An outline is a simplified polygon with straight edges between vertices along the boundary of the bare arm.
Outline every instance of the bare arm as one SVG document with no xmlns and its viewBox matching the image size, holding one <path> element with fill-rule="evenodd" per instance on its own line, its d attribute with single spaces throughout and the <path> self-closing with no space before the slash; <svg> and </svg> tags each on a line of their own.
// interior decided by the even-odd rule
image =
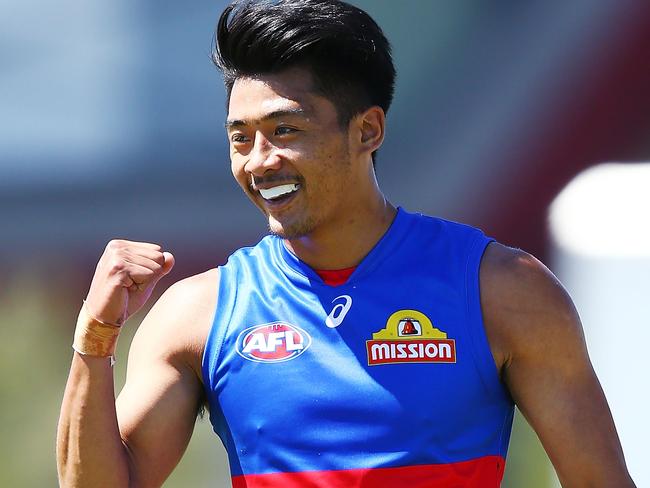
<svg viewBox="0 0 650 488">
<path fill-rule="evenodd" d="M 197 372 L 204 336 L 199 332 L 207 320 L 203 314 L 211 304 L 194 306 L 196 301 L 205 298 L 208 281 L 204 275 L 199 276 L 172 286 L 153 308 L 138 330 L 130 351 L 127 381 L 116 408 L 112 370 L 108 358 L 87 356 L 75 352 L 61 410 L 57 436 L 57 457 L 60 485 L 65 486 L 85 486 L 137 487 L 160 486 L 180 458 L 190 437 L 201 396 L 201 384 Z M 174 263 L 171 255 L 163 255 L 159 248 L 121 241 L 108 247 L 98 266 L 87 302 L 92 315 L 107 323 L 122 322 L 145 302 L 156 283 Z M 182 317 L 179 309 L 186 309 Z"/>
<path fill-rule="evenodd" d="M 198 411 L 204 398 L 201 376 L 201 361 L 205 341 L 213 316 L 216 303 L 217 270 L 212 270 L 174 284 L 152 309 L 137 331 L 130 349 L 126 382 L 116 401 L 117 415 L 122 439 L 130 454 L 132 485 L 140 487 L 161 486 L 181 458 L 190 439 Z"/>
<path fill-rule="evenodd" d="M 83 356 L 75 352 L 62 404 L 57 434 L 57 463 L 60 485 L 64 487 L 89 486 L 104 486 L 129 487 L 128 456 L 121 442 L 115 410 L 111 405 L 114 401 L 113 377 L 112 368 L 107 358 L 102 358 Z"/>
<path fill-rule="evenodd" d="M 579 318 L 570 298 L 556 278 L 536 259 L 522 251 L 510 249 L 498 244 L 491 244 L 486 251 L 481 268 L 481 296 L 486 328 L 497 366 L 517 405 L 538 435 L 553 464 L 564 487 L 635 487 L 626 469 L 621 447 L 607 402 L 589 359 Z"/>
</svg>

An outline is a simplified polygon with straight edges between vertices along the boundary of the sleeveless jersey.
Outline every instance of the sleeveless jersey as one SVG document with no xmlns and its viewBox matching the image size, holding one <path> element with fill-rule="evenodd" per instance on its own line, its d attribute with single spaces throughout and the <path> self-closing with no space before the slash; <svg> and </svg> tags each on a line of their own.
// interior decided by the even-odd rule
<svg viewBox="0 0 650 488">
<path fill-rule="evenodd" d="M 481 256 L 490 240 L 475 228 L 435 218 L 399 211 L 389 229 L 342 286 L 327 286 L 313 270 L 290 252 L 279 237 L 266 236 L 255 247 L 239 249 L 221 269 L 217 311 L 205 347 L 202 367 L 211 423 L 227 449 L 234 488 L 280 487 L 391 488 L 398 486 L 498 488 L 502 479 L 513 416 L 513 402 L 500 381 L 482 323 L 478 279 Z"/>
</svg>

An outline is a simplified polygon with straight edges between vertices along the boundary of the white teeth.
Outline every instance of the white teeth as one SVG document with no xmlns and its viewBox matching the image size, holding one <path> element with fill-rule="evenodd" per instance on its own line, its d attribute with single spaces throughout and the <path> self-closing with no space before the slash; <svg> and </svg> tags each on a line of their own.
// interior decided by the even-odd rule
<svg viewBox="0 0 650 488">
<path fill-rule="evenodd" d="M 265 189 L 260 189 L 259 191 L 262 197 L 267 200 L 271 200 L 295 191 L 299 188 L 299 184 L 287 184 Z"/>
</svg>

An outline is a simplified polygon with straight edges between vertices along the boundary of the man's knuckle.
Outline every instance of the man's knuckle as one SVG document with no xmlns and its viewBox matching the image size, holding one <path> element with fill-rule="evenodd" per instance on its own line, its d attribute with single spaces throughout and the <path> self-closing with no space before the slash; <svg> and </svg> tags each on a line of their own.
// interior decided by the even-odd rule
<svg viewBox="0 0 650 488">
<path fill-rule="evenodd" d="M 108 268 L 110 273 L 113 274 L 120 274 L 126 271 L 126 262 L 122 259 L 119 257 L 114 257 L 109 263 Z"/>
<path fill-rule="evenodd" d="M 111 251 L 119 249 L 123 246 L 123 241 L 119 239 L 113 239 L 108 242 L 108 243 L 106 247 L 107 250 L 111 250 Z"/>
</svg>

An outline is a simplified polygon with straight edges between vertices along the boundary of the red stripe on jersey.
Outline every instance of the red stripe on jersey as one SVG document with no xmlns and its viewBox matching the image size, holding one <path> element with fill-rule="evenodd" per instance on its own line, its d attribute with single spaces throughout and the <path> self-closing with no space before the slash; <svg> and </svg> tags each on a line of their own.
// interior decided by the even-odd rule
<svg viewBox="0 0 650 488">
<path fill-rule="evenodd" d="M 337 270 L 315 270 L 315 271 L 327 286 L 337 286 L 341 285 L 345 283 L 356 268 L 356 266 Z"/>
<path fill-rule="evenodd" d="M 487 456 L 473 460 L 455 463 L 408 466 L 404 467 L 326 471 L 309 471 L 305 472 L 240 475 L 232 478 L 233 488 L 314 488 L 318 487 L 337 488 L 393 488 L 397 487 L 422 488 L 499 488 L 504 473 L 505 461 L 501 456 Z"/>
</svg>

